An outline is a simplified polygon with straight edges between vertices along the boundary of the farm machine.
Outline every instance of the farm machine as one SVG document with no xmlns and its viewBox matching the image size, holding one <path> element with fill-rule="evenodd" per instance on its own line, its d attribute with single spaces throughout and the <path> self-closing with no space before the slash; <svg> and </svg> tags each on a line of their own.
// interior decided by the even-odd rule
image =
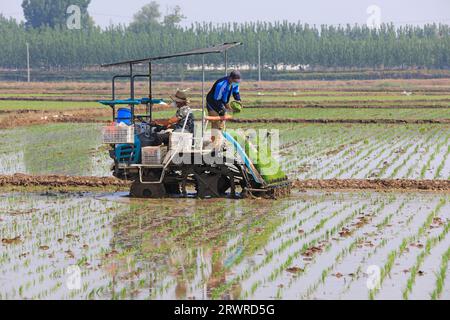
<svg viewBox="0 0 450 320">
<path fill-rule="evenodd" d="M 112 111 L 112 124 L 103 128 L 103 143 L 110 145 L 110 155 L 114 162 L 112 169 L 115 177 L 132 182 L 129 196 L 140 198 L 154 198 L 195 196 L 199 198 L 233 197 L 254 197 L 275 198 L 289 194 L 291 185 L 278 163 L 272 156 L 270 150 L 263 152 L 258 147 L 251 143 L 249 137 L 232 130 L 226 130 L 222 133 L 227 147 L 222 150 L 212 149 L 209 143 L 211 139 L 208 135 L 208 117 L 205 111 L 205 55 L 221 53 L 225 55 L 225 63 L 227 67 L 227 51 L 243 44 L 235 42 L 191 51 L 162 56 L 102 65 L 102 67 L 120 67 L 127 70 L 124 74 L 115 75 L 112 80 L 112 99 L 99 101 L 102 104 L 110 107 Z M 198 112 L 202 115 L 195 122 L 196 129 L 194 134 L 186 132 L 186 121 L 182 129 L 171 133 L 168 145 L 162 144 L 155 137 L 161 129 L 153 120 L 154 107 L 164 102 L 162 99 L 155 99 L 153 95 L 152 76 L 152 67 L 155 62 L 162 60 L 190 56 L 202 56 L 202 108 L 192 109 L 192 113 Z M 136 98 L 135 87 L 138 78 L 148 79 L 148 97 Z M 117 99 L 117 81 L 124 78 L 129 86 L 129 99 Z M 148 73 L 136 72 L 138 65 L 148 68 Z M 269 161 L 261 165 L 262 159 Z M 270 139 L 269 133 L 266 139 Z M 270 166 L 270 172 L 266 171 Z"/>
</svg>

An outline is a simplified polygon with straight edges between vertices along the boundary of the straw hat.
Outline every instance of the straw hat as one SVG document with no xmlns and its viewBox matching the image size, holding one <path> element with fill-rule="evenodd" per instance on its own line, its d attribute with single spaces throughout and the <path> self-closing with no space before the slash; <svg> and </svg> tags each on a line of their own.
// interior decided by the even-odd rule
<svg viewBox="0 0 450 320">
<path fill-rule="evenodd" d="M 170 96 L 171 99 L 176 102 L 181 102 L 189 103 L 190 101 L 188 97 L 187 92 L 190 89 L 183 90 L 177 89 L 177 91 L 175 95 L 174 96 Z"/>
</svg>

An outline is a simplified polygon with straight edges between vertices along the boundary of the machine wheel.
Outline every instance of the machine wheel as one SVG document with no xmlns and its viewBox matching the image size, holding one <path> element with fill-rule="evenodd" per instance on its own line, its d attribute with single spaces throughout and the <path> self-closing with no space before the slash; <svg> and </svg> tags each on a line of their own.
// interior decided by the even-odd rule
<svg viewBox="0 0 450 320">
<path fill-rule="evenodd" d="M 125 171 L 123 169 L 119 169 L 118 167 L 118 163 L 116 161 L 115 163 L 111 169 L 113 173 L 113 176 L 119 179 L 123 180 L 127 180 L 126 177 Z"/>
<path fill-rule="evenodd" d="M 206 198 L 211 197 L 213 198 L 220 197 L 226 194 L 226 191 L 231 188 L 231 183 L 229 178 L 225 176 L 217 174 L 208 174 L 204 173 L 206 174 L 197 175 L 196 179 L 196 183 L 197 197 L 202 198 Z"/>
<path fill-rule="evenodd" d="M 218 183 L 218 188 L 217 188 L 220 195 L 225 195 L 227 191 L 231 188 L 231 182 L 229 177 L 223 175 L 219 178 Z"/>
<path fill-rule="evenodd" d="M 130 194 L 131 197 L 142 198 L 162 198 L 166 196 L 166 190 L 164 185 L 162 184 L 143 184 L 138 181 L 134 181 L 131 187 Z"/>
<path fill-rule="evenodd" d="M 218 183 L 220 176 L 216 174 L 209 174 L 205 173 L 203 174 L 197 174 L 195 180 L 196 178 L 196 185 L 197 197 L 200 198 L 207 198 L 211 197 L 213 198 L 220 197 L 220 194 L 218 190 Z"/>
<path fill-rule="evenodd" d="M 167 194 L 172 195 L 180 195 L 181 193 L 180 184 L 178 183 L 168 183 L 164 185 L 165 189 L 167 193 Z"/>
</svg>

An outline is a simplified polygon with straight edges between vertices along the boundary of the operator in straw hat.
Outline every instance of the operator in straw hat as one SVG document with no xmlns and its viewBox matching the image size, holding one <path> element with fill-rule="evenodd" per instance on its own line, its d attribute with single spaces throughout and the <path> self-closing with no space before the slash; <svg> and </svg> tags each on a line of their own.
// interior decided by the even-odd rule
<svg viewBox="0 0 450 320">
<path fill-rule="evenodd" d="M 159 137 L 162 143 L 167 144 L 169 139 L 170 132 L 175 131 L 181 131 L 186 123 L 186 128 L 185 126 L 184 132 L 189 133 L 194 133 L 194 117 L 191 110 L 189 106 L 190 101 L 187 93 L 189 89 L 182 90 L 178 89 L 174 96 L 170 96 L 172 103 L 169 105 L 177 109 L 175 116 L 169 119 L 161 120 L 156 120 L 151 123 L 154 125 L 160 126 L 164 128 L 164 130 L 158 134 Z"/>
</svg>

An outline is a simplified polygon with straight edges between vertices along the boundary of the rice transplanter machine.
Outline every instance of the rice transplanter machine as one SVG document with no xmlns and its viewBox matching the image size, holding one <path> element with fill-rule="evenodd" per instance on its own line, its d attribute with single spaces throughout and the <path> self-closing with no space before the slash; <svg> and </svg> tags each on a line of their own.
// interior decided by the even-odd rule
<svg viewBox="0 0 450 320">
<path fill-rule="evenodd" d="M 277 162 L 272 157 L 270 150 L 266 154 L 250 143 L 249 139 L 229 129 L 223 133 L 227 146 L 227 152 L 218 152 L 210 147 L 210 136 L 207 131 L 208 121 L 205 110 L 205 54 L 225 54 L 225 69 L 227 69 L 227 51 L 243 44 L 238 42 L 220 44 L 216 46 L 168 55 L 102 65 L 102 67 L 126 67 L 129 71 L 125 74 L 115 75 L 112 80 L 112 100 L 101 100 L 102 104 L 111 107 L 113 124 L 103 128 L 103 142 L 111 146 L 110 155 L 114 162 L 112 169 L 115 177 L 132 182 L 130 193 L 131 197 L 146 198 L 160 198 L 172 196 L 196 196 L 200 198 L 221 197 L 227 196 L 236 197 L 256 196 L 272 198 L 289 194 L 291 184 Z M 161 144 L 155 137 L 161 128 L 153 123 L 153 113 L 155 105 L 161 104 L 163 100 L 154 98 L 152 87 L 152 66 L 156 61 L 189 56 L 202 56 L 202 107 L 194 112 L 201 111 L 201 119 L 196 121 L 196 129 L 194 134 L 186 132 L 186 121 L 180 131 L 171 133 L 168 145 Z M 126 79 L 129 83 L 129 99 L 116 99 L 116 85 L 118 79 Z M 135 91 L 135 84 L 138 78 L 148 79 L 148 97 L 136 98 Z M 138 65 L 148 65 L 148 73 L 138 73 L 134 71 Z M 262 157 L 270 163 L 261 165 Z M 272 168 L 270 173 L 265 172 L 268 167 Z"/>
</svg>

